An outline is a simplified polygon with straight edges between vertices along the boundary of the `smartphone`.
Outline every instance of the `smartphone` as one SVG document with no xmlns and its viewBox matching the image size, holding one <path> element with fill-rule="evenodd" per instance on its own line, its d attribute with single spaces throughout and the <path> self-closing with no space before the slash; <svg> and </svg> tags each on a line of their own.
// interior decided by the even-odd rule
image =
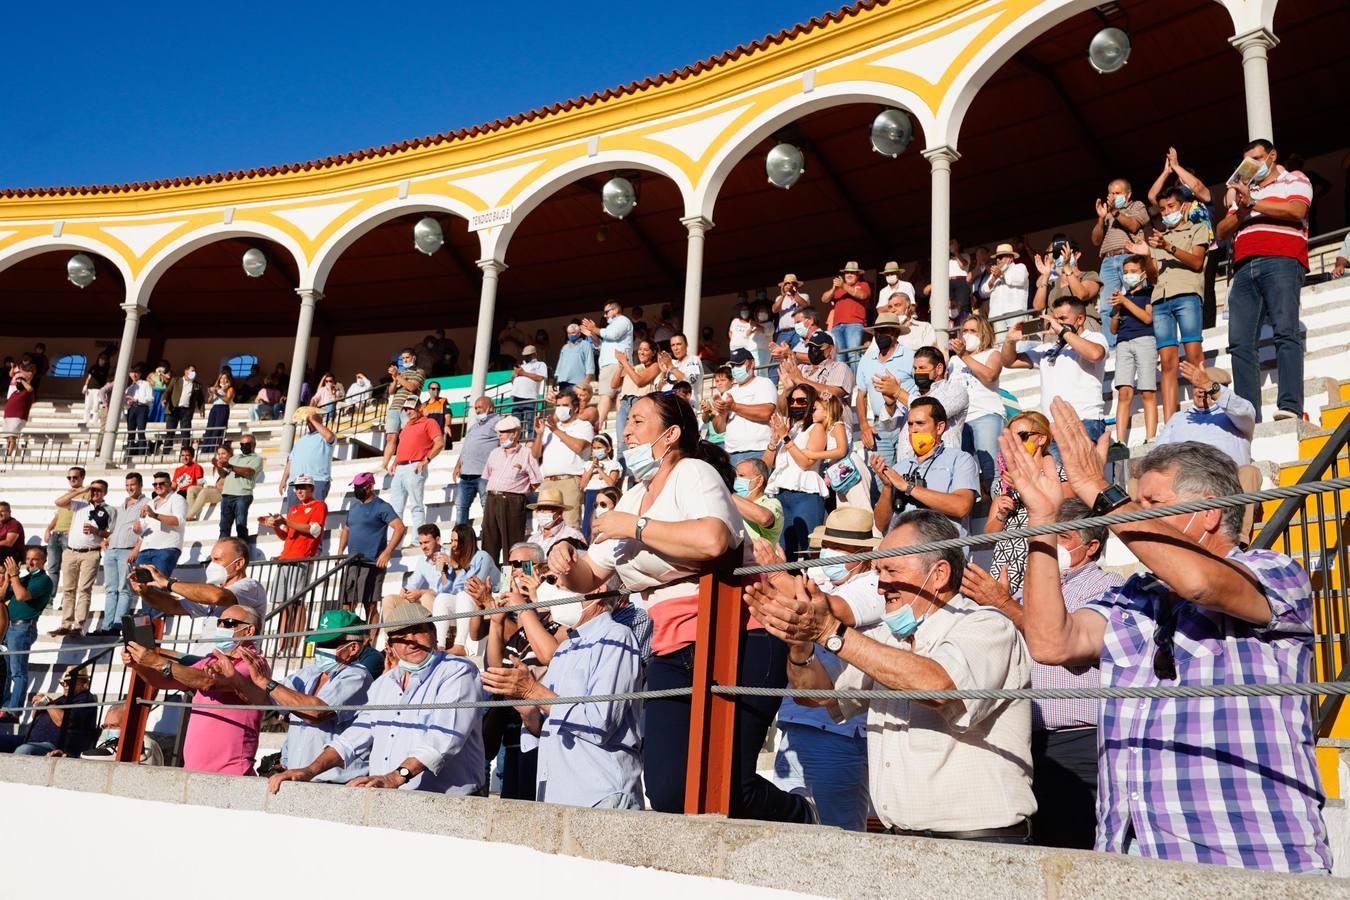
<svg viewBox="0 0 1350 900">
<path fill-rule="evenodd" d="M 530 576 L 534 576 L 534 565 L 532 561 L 524 561 L 521 567 L 523 573 Z"/>
<path fill-rule="evenodd" d="M 134 642 L 143 647 L 152 648 L 157 646 L 152 622 L 150 616 L 128 614 L 123 616 L 121 637 L 124 644 Z"/>
<path fill-rule="evenodd" d="M 154 576 L 147 567 L 139 566 L 132 570 L 131 577 L 140 584 L 147 584 L 153 581 Z"/>
<path fill-rule="evenodd" d="M 1021 324 L 1022 335 L 1026 336 L 1041 334 L 1046 330 L 1046 324 L 1043 319 L 1030 319 L 1024 320 Z"/>
</svg>

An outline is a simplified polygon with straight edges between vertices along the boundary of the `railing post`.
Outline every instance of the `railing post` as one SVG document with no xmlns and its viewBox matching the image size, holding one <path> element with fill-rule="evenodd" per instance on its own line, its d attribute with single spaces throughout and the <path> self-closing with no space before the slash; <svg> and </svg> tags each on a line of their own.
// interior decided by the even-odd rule
<svg viewBox="0 0 1350 900">
<path fill-rule="evenodd" d="M 133 669 L 127 691 L 123 714 L 123 722 L 117 746 L 116 761 L 139 763 L 149 714 L 151 707 L 140 702 L 154 699 L 157 691 L 141 674 Z M 164 634 L 164 619 L 155 617 L 152 621 L 157 647 Z"/>
<path fill-rule="evenodd" d="M 733 685 L 737 683 L 740 644 L 745 620 L 741 580 L 729 574 L 733 565 L 740 562 L 739 547 L 734 554 L 729 554 L 715 572 L 701 579 L 691 703 L 685 806 L 685 814 L 706 814 L 729 815 L 734 753 L 735 697 L 711 693 L 712 685 Z"/>
</svg>

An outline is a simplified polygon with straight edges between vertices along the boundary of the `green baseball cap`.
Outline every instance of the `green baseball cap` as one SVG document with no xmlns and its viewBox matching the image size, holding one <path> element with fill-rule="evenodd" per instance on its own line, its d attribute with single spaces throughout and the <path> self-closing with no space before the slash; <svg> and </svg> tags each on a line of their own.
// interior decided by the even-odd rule
<svg viewBox="0 0 1350 900">
<path fill-rule="evenodd" d="M 334 647 L 342 644 L 346 635 L 353 633 L 350 629 L 354 626 L 364 626 L 364 621 L 352 612 L 347 610 L 338 609 L 328 611 L 321 616 L 318 626 L 323 632 L 307 636 L 305 641 L 319 647 Z"/>
</svg>

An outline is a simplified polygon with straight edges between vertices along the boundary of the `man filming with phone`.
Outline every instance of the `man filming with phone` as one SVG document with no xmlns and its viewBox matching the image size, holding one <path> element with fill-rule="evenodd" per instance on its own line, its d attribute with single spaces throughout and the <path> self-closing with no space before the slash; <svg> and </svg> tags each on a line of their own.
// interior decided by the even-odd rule
<svg viewBox="0 0 1350 900">
<path fill-rule="evenodd" d="M 1107 349 L 1106 340 L 1100 333 L 1086 329 L 1088 307 L 1082 298 L 1065 294 L 1054 301 L 1053 315 L 1042 314 L 1043 340 L 1027 346 L 1025 340 L 1025 322 L 1015 323 L 1009 330 L 1000 351 L 1004 368 L 1026 369 L 1039 368 L 1041 380 L 1041 411 L 1050 418 L 1052 401 L 1059 396 L 1075 410 L 1093 441 L 1097 440 L 1105 430 L 1103 388 Z"/>
<path fill-rule="evenodd" d="M 1045 256 L 1035 256 L 1035 262 L 1038 274 L 1035 291 L 1032 298 L 1032 308 L 1037 311 L 1051 310 L 1062 297 L 1073 297 L 1082 301 L 1100 332 L 1102 325 L 1097 300 L 1102 290 L 1103 280 L 1097 271 L 1082 271 L 1078 266 L 1083 252 L 1077 242 L 1057 234 Z"/>
<path fill-rule="evenodd" d="M 212 548 L 204 582 L 190 582 L 167 576 L 152 565 L 135 567 L 128 581 L 131 590 L 140 596 L 144 606 L 161 614 L 203 617 L 222 616 L 227 608 L 237 605 L 252 610 L 259 619 L 266 613 L 268 600 L 267 592 L 263 585 L 246 573 L 250 549 L 245 542 L 235 537 L 220 538 Z"/>
</svg>

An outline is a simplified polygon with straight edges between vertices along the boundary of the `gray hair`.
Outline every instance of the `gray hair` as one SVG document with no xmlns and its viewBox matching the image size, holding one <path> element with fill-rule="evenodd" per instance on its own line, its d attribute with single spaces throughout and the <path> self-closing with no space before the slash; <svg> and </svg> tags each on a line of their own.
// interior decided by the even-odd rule
<svg viewBox="0 0 1350 900">
<path fill-rule="evenodd" d="M 1141 466 L 1140 475 L 1152 472 L 1168 473 L 1170 469 L 1173 479 L 1173 491 L 1179 499 L 1190 499 L 1227 496 L 1242 493 L 1242 487 L 1237 475 L 1237 465 L 1230 456 L 1210 445 L 1193 441 L 1157 445 L 1146 456 Z M 1241 533 L 1244 510 L 1240 505 L 1222 509 L 1221 527 L 1226 537 L 1233 541 L 1237 540 Z"/>
<path fill-rule="evenodd" d="M 529 552 L 531 558 L 530 561 L 538 565 L 546 564 L 546 555 L 539 544 L 532 542 L 519 542 L 512 545 L 509 549 L 508 554 L 508 558 L 518 550 L 524 550 Z"/>
<path fill-rule="evenodd" d="M 767 484 L 771 473 L 768 466 L 761 457 L 751 457 L 741 461 L 750 464 L 757 476 Z"/>
<path fill-rule="evenodd" d="M 929 509 L 914 509 L 903 512 L 892 524 L 892 531 L 910 524 L 918 530 L 921 544 L 958 539 L 960 535 L 956 527 L 946 515 Z M 954 591 L 959 589 L 965 565 L 964 555 L 959 547 L 918 554 L 926 567 L 930 567 L 940 560 L 944 560 L 949 564 L 950 574 L 946 589 Z"/>
<path fill-rule="evenodd" d="M 250 558 L 250 551 L 247 543 L 243 540 L 237 537 L 223 537 L 218 539 L 218 542 L 227 543 L 235 551 L 236 555 L 244 559 L 247 564 Z"/>
<path fill-rule="evenodd" d="M 1064 501 L 1060 509 L 1057 521 L 1063 523 L 1091 517 L 1091 510 L 1084 502 L 1076 498 L 1069 498 Z M 1096 541 L 1100 544 L 1097 551 L 1090 559 L 1097 560 L 1102 556 L 1109 533 L 1107 526 L 1089 526 L 1076 529 L 1083 545 Z"/>
</svg>

